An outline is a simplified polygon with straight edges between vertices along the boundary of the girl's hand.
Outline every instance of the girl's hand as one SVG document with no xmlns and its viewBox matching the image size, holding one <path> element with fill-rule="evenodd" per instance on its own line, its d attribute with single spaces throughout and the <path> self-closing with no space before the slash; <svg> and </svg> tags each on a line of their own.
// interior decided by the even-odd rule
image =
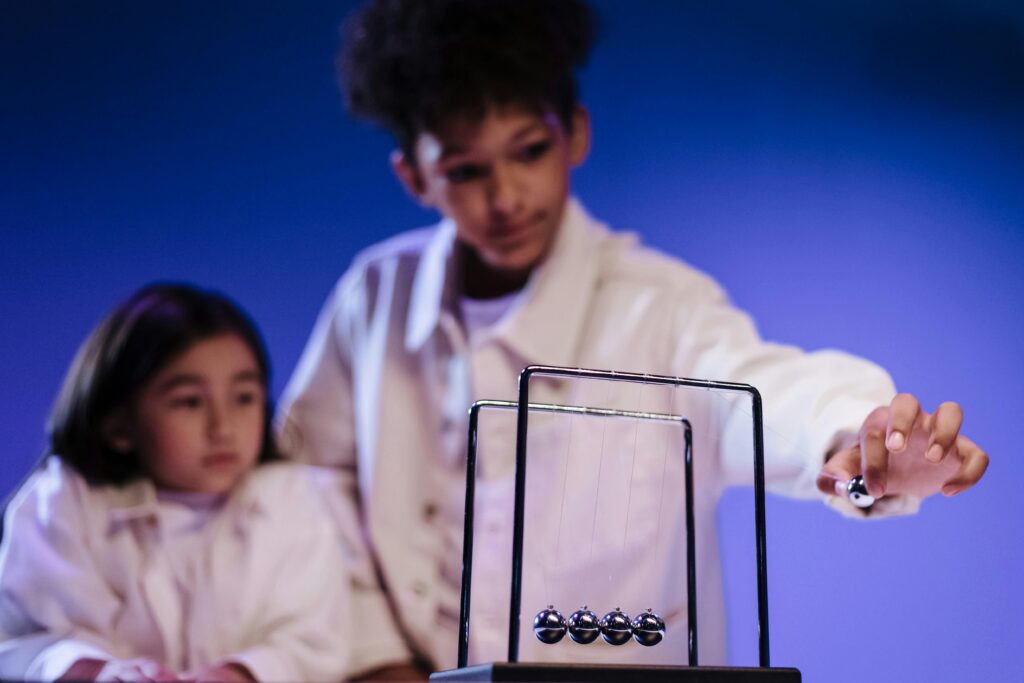
<svg viewBox="0 0 1024 683">
<path fill-rule="evenodd" d="M 404 682 L 421 681 L 427 681 L 430 675 L 414 665 L 410 664 L 393 665 L 374 670 L 353 680 L 360 683 L 365 682 L 406 681 Z"/>
<path fill-rule="evenodd" d="M 253 683 L 256 679 L 244 666 L 234 663 L 224 663 L 204 668 L 192 674 L 188 674 L 186 679 L 200 683 Z"/>
<path fill-rule="evenodd" d="M 923 411 L 916 397 L 904 393 L 896 396 L 890 405 L 876 408 L 865 420 L 855 441 L 838 450 L 826 463 L 817 479 L 818 488 L 824 493 L 845 495 L 845 483 L 855 475 L 863 474 L 869 494 L 877 499 L 886 494 L 904 494 L 924 498 L 940 491 L 947 496 L 952 496 L 974 485 L 985 472 L 989 460 L 987 454 L 971 440 L 959 433 L 963 416 L 959 404 L 945 402 L 932 414 Z"/>
<path fill-rule="evenodd" d="M 76 680 L 114 681 L 129 683 L 161 683 L 180 680 L 177 675 L 159 663 L 148 659 L 141 658 L 129 660 L 113 660 L 102 663 L 94 675 L 88 679 L 76 678 Z M 69 680 L 77 673 L 75 670 L 81 663 L 94 665 L 100 660 L 78 660 L 63 677 Z"/>
</svg>

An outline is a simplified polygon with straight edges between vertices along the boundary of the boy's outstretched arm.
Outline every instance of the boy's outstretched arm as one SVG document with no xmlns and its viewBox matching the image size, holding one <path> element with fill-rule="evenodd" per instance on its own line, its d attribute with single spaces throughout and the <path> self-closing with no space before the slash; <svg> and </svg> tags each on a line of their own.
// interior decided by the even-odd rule
<svg viewBox="0 0 1024 683">
<path fill-rule="evenodd" d="M 988 456 L 978 445 L 960 433 L 963 416 L 961 406 L 952 402 L 942 403 L 934 413 L 923 411 L 916 396 L 906 393 L 897 394 L 888 406 L 879 406 L 868 415 L 858 432 L 832 454 L 817 477 L 817 486 L 824 494 L 845 495 L 845 482 L 859 474 L 863 474 L 869 494 L 876 498 L 889 494 L 906 494 L 922 498 L 940 491 L 947 496 L 955 495 L 977 483 L 988 466 Z"/>
</svg>

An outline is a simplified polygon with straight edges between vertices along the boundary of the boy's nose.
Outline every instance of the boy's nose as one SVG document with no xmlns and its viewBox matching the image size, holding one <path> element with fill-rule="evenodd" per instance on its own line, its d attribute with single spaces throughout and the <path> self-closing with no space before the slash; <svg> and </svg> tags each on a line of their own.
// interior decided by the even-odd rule
<svg viewBox="0 0 1024 683">
<path fill-rule="evenodd" d="M 513 171 L 503 164 L 496 164 L 491 176 L 490 199 L 492 209 L 497 213 L 505 215 L 511 215 L 517 212 L 522 196 L 520 191 L 518 179 Z"/>
</svg>

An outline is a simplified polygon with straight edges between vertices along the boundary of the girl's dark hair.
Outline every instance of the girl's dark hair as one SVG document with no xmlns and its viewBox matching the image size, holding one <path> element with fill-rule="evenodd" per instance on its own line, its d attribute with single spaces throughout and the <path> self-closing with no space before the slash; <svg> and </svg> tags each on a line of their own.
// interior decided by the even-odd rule
<svg viewBox="0 0 1024 683">
<path fill-rule="evenodd" d="M 337 63 L 349 110 L 390 130 L 405 153 L 412 153 L 416 136 L 423 131 L 436 132 L 452 114 L 482 118 L 489 105 L 517 104 L 543 111 L 554 110 L 568 131 L 579 99 L 574 71 L 585 63 L 594 41 L 597 21 L 584 0 L 371 0 L 343 25 L 343 45 Z"/>
<path fill-rule="evenodd" d="M 113 449 L 103 435 L 103 423 L 118 409 L 130 405 L 147 382 L 194 343 L 226 333 L 236 334 L 248 345 L 256 358 L 265 388 L 269 388 L 270 368 L 265 346 L 255 325 L 239 307 L 224 295 L 186 285 L 157 283 L 142 288 L 108 315 L 90 334 L 80 347 L 69 369 L 48 421 L 49 452 L 58 455 L 91 483 L 120 485 L 145 474 L 137 454 L 119 452 Z M 266 413 L 259 462 L 281 459 L 272 432 L 272 405 L 267 391 Z"/>
</svg>

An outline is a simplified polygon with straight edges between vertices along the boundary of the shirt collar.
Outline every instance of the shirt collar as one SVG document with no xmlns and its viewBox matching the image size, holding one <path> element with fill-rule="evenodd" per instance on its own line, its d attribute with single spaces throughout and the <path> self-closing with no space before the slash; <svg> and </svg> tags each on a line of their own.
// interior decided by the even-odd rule
<svg viewBox="0 0 1024 683">
<path fill-rule="evenodd" d="M 569 198 L 551 252 L 532 274 L 523 292 L 523 299 L 498 326 L 495 334 L 528 362 L 556 365 L 571 365 L 598 274 L 600 244 L 608 229 L 591 218 L 576 198 Z M 443 311 L 454 313 L 456 295 L 452 256 L 456 233 L 453 221 L 444 220 L 438 226 L 425 248 L 413 280 L 405 344 L 410 352 L 419 349 L 437 328 Z"/>
</svg>

